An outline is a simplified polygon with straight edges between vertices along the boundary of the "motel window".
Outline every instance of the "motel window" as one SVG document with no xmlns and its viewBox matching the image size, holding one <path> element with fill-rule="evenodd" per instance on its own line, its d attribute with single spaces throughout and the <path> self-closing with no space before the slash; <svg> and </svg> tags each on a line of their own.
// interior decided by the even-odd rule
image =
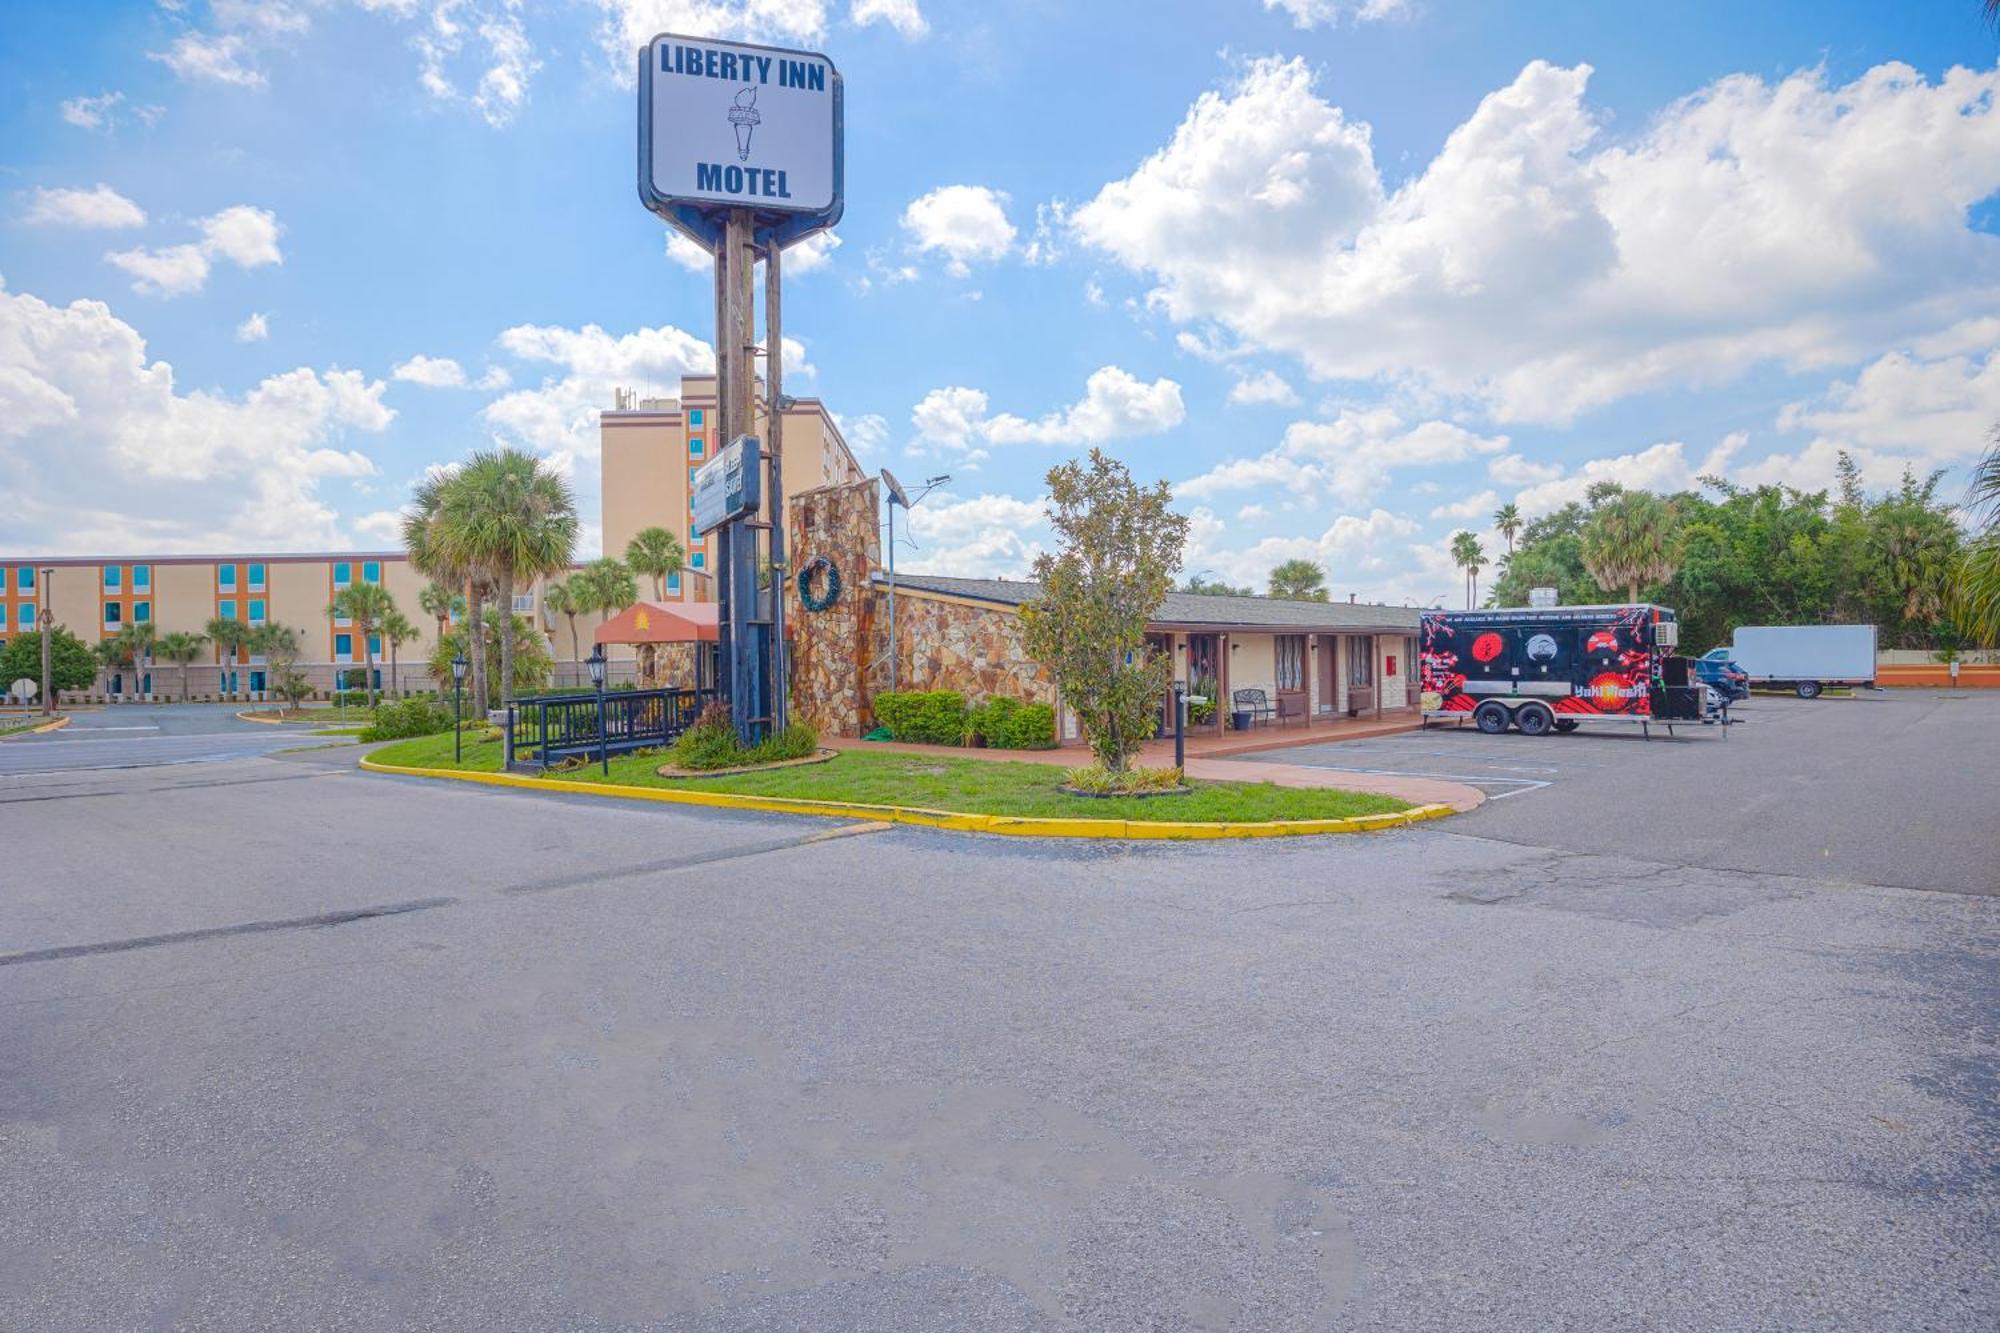
<svg viewBox="0 0 2000 1333">
<path fill-rule="evenodd" d="M 231 564 L 218 565 L 218 587 L 225 591 L 233 591 L 236 586 L 237 575 L 235 565 Z"/>
<path fill-rule="evenodd" d="M 1283 635 L 1276 637 L 1276 688 L 1280 691 L 1299 691 L 1305 689 L 1304 661 L 1306 650 L 1306 638 L 1301 635 Z"/>
<path fill-rule="evenodd" d="M 218 602 L 217 617 L 224 620 L 236 620 L 236 604 L 234 600 L 225 599 Z"/>
<path fill-rule="evenodd" d="M 691 457 L 703 457 L 705 446 L 702 437 L 691 437 L 689 443 L 689 453 Z"/>
<path fill-rule="evenodd" d="M 266 673 L 262 671 L 251 671 L 249 675 L 250 679 L 250 688 L 252 692 L 260 694 L 264 692 L 266 687 Z"/>
<path fill-rule="evenodd" d="M 697 570 L 705 569 L 705 554 L 699 551 L 697 551 L 691 554 L 690 561 L 691 567 Z"/>
<path fill-rule="evenodd" d="M 348 661 L 352 659 L 353 653 L 353 638 L 351 634 L 337 634 L 335 638 L 335 649 L 334 653 L 336 661 Z"/>
<path fill-rule="evenodd" d="M 264 589 L 266 580 L 266 572 L 265 565 L 258 563 L 253 563 L 248 566 L 248 579 L 251 591 L 259 591 Z"/>
<path fill-rule="evenodd" d="M 150 602 L 140 601 L 134 603 L 133 611 L 135 623 L 145 623 L 150 621 Z"/>
<path fill-rule="evenodd" d="M 694 485 L 699 469 L 695 467 L 690 467 L 688 471 L 689 482 L 691 487 Z"/>
<path fill-rule="evenodd" d="M 380 561 L 363 562 L 363 580 L 368 583 L 375 584 L 380 583 L 382 578 Z"/>
<path fill-rule="evenodd" d="M 36 572 L 32 566 L 23 566 L 19 568 L 16 583 L 17 592 L 22 593 L 32 592 L 35 588 Z"/>
<path fill-rule="evenodd" d="M 0 601 L 0 633 L 4 633 L 7 628 L 7 603 Z M 27 628 L 24 624 L 23 628 Z"/>
<path fill-rule="evenodd" d="M 704 424 L 704 415 L 702 409 L 691 409 L 688 414 L 689 425 L 700 426 Z"/>
<path fill-rule="evenodd" d="M 1416 639 L 1406 637 L 1403 641 L 1404 649 L 1404 664 L 1403 675 L 1406 685 L 1413 687 L 1418 683 L 1418 669 Z"/>
<path fill-rule="evenodd" d="M 380 636 L 371 634 L 368 638 L 368 651 L 372 654 L 378 657 L 382 654 L 382 645 Z"/>
<path fill-rule="evenodd" d="M 1351 687 L 1368 688 L 1374 684 L 1374 662 L 1375 640 L 1373 636 L 1357 636 L 1349 640 L 1349 683 Z"/>
<path fill-rule="evenodd" d="M 32 603 L 24 603 L 18 607 L 19 629 L 24 632 L 30 632 L 34 630 L 36 625 L 36 606 Z"/>
<path fill-rule="evenodd" d="M 6 568 L 0 565 L 0 594 L 4 594 L 6 587 Z"/>
<path fill-rule="evenodd" d="M 336 588 L 348 587 L 352 580 L 351 576 L 352 568 L 349 562 L 337 562 L 334 566 L 334 584 Z"/>
<path fill-rule="evenodd" d="M 106 592 L 116 593 L 121 590 L 122 582 L 122 571 L 120 567 L 114 565 L 103 567 L 103 587 Z"/>
<path fill-rule="evenodd" d="M 512 605 L 514 613 L 524 615 L 532 614 L 535 608 L 535 599 L 533 593 L 522 593 L 513 595 Z"/>
<path fill-rule="evenodd" d="M 261 599 L 253 599 L 248 603 L 249 617 L 249 623 L 253 625 L 260 625 L 264 623 L 266 602 Z"/>
<path fill-rule="evenodd" d="M 678 572 L 668 574 L 666 581 L 666 589 L 671 594 L 679 594 L 681 586 L 681 578 Z"/>
<path fill-rule="evenodd" d="M 103 609 L 105 627 L 117 627 L 122 621 L 122 606 L 117 603 L 106 603 Z"/>
<path fill-rule="evenodd" d="M 134 565 L 133 570 L 133 591 L 150 591 L 150 565 Z"/>
</svg>

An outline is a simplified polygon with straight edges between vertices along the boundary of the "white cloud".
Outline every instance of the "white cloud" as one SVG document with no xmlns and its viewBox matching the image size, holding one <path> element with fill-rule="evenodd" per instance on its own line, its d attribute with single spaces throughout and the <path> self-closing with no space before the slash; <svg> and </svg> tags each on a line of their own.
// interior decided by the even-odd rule
<svg viewBox="0 0 2000 1333">
<path fill-rule="evenodd" d="M 1644 489 L 1662 493 L 1698 489 L 1700 476 L 1732 473 L 1731 462 L 1747 444 L 1747 435 L 1735 432 L 1716 444 L 1698 463 L 1689 461 L 1682 441 L 1661 442 L 1631 453 L 1590 460 L 1558 477 L 1534 483 L 1516 493 L 1514 500 L 1524 517 L 1530 518 L 1553 511 L 1572 501 L 1582 501 L 1591 487 L 1600 482 L 1613 481 L 1630 489 Z"/>
<path fill-rule="evenodd" d="M 1022 500 L 1008 495 L 984 494 L 957 500 L 941 494 L 931 496 L 898 520 L 899 544 L 907 530 L 916 549 L 900 549 L 897 558 L 900 570 L 951 576 L 982 577 L 1025 577 L 1034 559 L 1051 542 L 1044 499 Z"/>
<path fill-rule="evenodd" d="M 1299 557 L 1317 562 L 1327 570 L 1329 584 L 1338 596 L 1352 589 L 1368 599 L 1401 600 L 1431 580 L 1419 578 L 1412 585 L 1411 539 L 1420 529 L 1413 520 L 1378 507 L 1365 514 L 1341 514 L 1315 536 L 1266 536 L 1242 545 L 1232 545 L 1233 529 L 1210 510 L 1198 506 L 1190 512 L 1190 538 L 1183 565 L 1186 570 L 1214 570 L 1226 582 L 1263 589 L 1272 566 Z"/>
<path fill-rule="evenodd" d="M 909 203 L 900 222 L 912 245 L 920 252 L 942 253 L 954 275 L 965 276 L 971 262 L 997 260 L 1009 253 L 1017 232 L 1004 213 L 1008 195 L 983 186 L 952 185 L 938 188 Z"/>
<path fill-rule="evenodd" d="M 114 127 L 117 107 L 125 100 L 123 92 L 109 91 L 97 96 L 80 96 L 62 101 L 60 105 L 61 118 L 68 124 L 91 131 L 108 132 Z"/>
<path fill-rule="evenodd" d="M 467 0 L 441 0 L 431 8 L 428 25 L 410 42 L 419 55 L 419 85 L 437 101 L 469 103 L 489 125 L 499 129 L 511 123 L 528 99 L 531 81 L 541 67 L 516 5 L 469 4 Z M 470 94 L 460 91 L 462 82 L 472 83 Z"/>
<path fill-rule="evenodd" d="M 1367 503 L 1380 492 L 1395 469 L 1457 463 L 1505 449 L 1507 436 L 1484 437 L 1447 421 L 1429 420 L 1410 427 L 1391 408 L 1345 409 L 1331 422 L 1301 421 L 1289 425 L 1279 446 L 1261 455 L 1228 460 L 1177 486 L 1177 494 L 1203 498 L 1235 489 L 1262 488 L 1293 495 L 1309 505 L 1328 495 L 1344 503 Z"/>
<path fill-rule="evenodd" d="M 1178 425 L 1186 418 L 1180 385 L 1165 377 L 1147 384 L 1117 366 L 1106 366 L 1093 373 L 1086 382 L 1084 396 L 1076 403 L 1032 421 L 1010 414 L 990 414 L 988 396 L 982 391 L 957 385 L 932 391 L 913 408 L 912 419 L 922 441 L 977 458 L 984 455 L 983 445 L 1036 444 L 1099 444 L 1118 438 L 1161 433 Z"/>
<path fill-rule="evenodd" d="M 254 312 L 237 325 L 234 338 L 240 343 L 262 342 L 268 338 L 269 330 L 267 316 L 260 312 Z"/>
<path fill-rule="evenodd" d="M 907 38 L 919 38 L 927 33 L 929 25 L 921 12 L 918 0 L 853 0 L 850 10 L 850 20 L 859 27 L 878 21 L 886 23 Z"/>
<path fill-rule="evenodd" d="M 199 246 L 190 243 L 152 250 L 141 248 L 105 254 L 105 260 L 133 276 L 133 289 L 143 294 L 173 297 L 198 291 L 204 286 L 210 271 L 210 261 Z"/>
<path fill-rule="evenodd" d="M 199 221 L 204 236 L 203 249 L 209 256 L 225 258 L 244 268 L 281 263 L 283 258 L 277 242 L 282 229 L 272 211 L 238 204 Z"/>
<path fill-rule="evenodd" d="M 178 37 L 166 52 L 149 52 L 147 58 L 165 63 L 179 78 L 189 81 L 207 81 L 229 86 L 258 89 L 268 86 L 267 76 L 247 63 L 249 49 L 244 37 L 233 33 L 218 35 L 189 31 Z"/>
<path fill-rule="evenodd" d="M 1297 393 L 1285 379 L 1268 368 L 1253 375 L 1240 375 L 1229 391 L 1227 402 L 1234 405 L 1263 405 L 1292 406 L 1300 402 Z"/>
<path fill-rule="evenodd" d="M 147 216 L 141 207 L 106 184 L 100 183 L 90 190 L 36 187 L 31 193 L 29 207 L 23 219 L 26 223 L 98 229 L 117 229 L 144 226 Z"/>
<path fill-rule="evenodd" d="M 1435 507 L 1428 513 L 1431 519 L 1471 520 L 1484 519 L 1500 506 L 1500 498 L 1497 492 L 1489 489 L 1473 494 L 1455 502 Z"/>
<path fill-rule="evenodd" d="M 1779 414 L 1777 427 L 1784 432 L 1811 431 L 1833 446 L 1891 452 L 1935 465 L 1962 461 L 1982 452 L 2000 415 L 2000 353 L 1988 342 L 1985 356 L 1951 355 L 1930 359 L 1895 350 L 1868 364 L 1852 381 L 1835 381 L 1817 401 L 1789 403 Z"/>
<path fill-rule="evenodd" d="M 399 548 L 403 542 L 402 525 L 405 515 L 401 509 L 373 511 L 354 520 L 352 526 L 358 534 L 388 547 Z"/>
<path fill-rule="evenodd" d="M 1520 453 L 1507 453 L 1494 458 L 1488 463 L 1488 474 L 1496 482 L 1504 486 L 1519 487 L 1553 480 L 1561 476 L 1564 470 L 1561 464 L 1552 462 L 1541 463 L 1530 460 Z"/>
<path fill-rule="evenodd" d="M 240 547 L 292 550 L 344 544 L 336 514 L 318 493 L 323 479 L 368 477 L 376 470 L 368 457 L 344 445 L 347 431 L 379 432 L 394 416 L 380 401 L 385 385 L 351 371 L 298 369 L 269 377 L 242 397 L 176 390 L 172 366 L 148 359 L 142 337 L 98 301 L 77 301 L 62 308 L 0 287 L 0 463 L 20 504 L 12 518 L 19 542 L 32 549 L 131 549 L 137 542 L 159 551 Z"/>
<path fill-rule="evenodd" d="M 182 244 L 156 249 L 138 248 L 104 255 L 106 261 L 132 275 L 134 289 L 144 294 L 172 297 L 197 292 L 206 284 L 214 258 L 222 258 L 246 268 L 282 263 L 283 257 L 277 242 L 283 229 L 271 211 L 239 204 L 198 221 L 204 239 L 197 244 Z"/>
<path fill-rule="evenodd" d="M 675 397 L 683 374 L 713 373 L 713 358 L 709 343 L 673 326 L 647 327 L 618 337 L 591 323 L 578 329 L 555 326 L 521 325 L 507 329 L 497 339 L 503 351 L 519 360 L 554 365 L 560 373 L 546 376 L 538 387 L 514 389 L 485 406 L 481 417 L 498 432 L 542 453 L 575 484 L 587 510 L 595 503 L 599 481 L 595 464 L 600 452 L 599 413 L 612 405 L 616 389 L 634 389 L 643 397 Z"/>
<path fill-rule="evenodd" d="M 1725 382 L 1766 361 L 1797 369 L 1849 361 L 1893 338 L 1923 336 L 2000 300 L 2000 240 L 1970 227 L 1967 209 L 2000 186 L 2000 69 L 1955 69 L 1933 84 L 1905 66 L 1887 63 L 1840 87 L 1812 69 L 1771 84 L 1755 76 L 1728 76 L 1673 104 L 1628 142 L 1606 143 L 1583 95 L 1590 70 L 1531 62 L 1511 85 L 1488 96 L 1423 170 L 1392 192 L 1377 169 L 1368 130 L 1322 99 L 1303 60 L 1255 61 L 1230 90 L 1200 97 L 1166 146 L 1072 214 L 1080 239 L 1155 279 L 1151 302 L 1178 322 L 1214 321 L 1255 346 L 1292 352 L 1319 378 L 1407 380 L 1484 400 L 1503 419 L 1556 421 L 1645 389 Z"/>
<path fill-rule="evenodd" d="M 872 413 L 849 417 L 833 411 L 834 424 L 857 455 L 872 455 L 887 442 L 889 431 L 888 421 L 882 415 Z"/>
<path fill-rule="evenodd" d="M 1297 28 L 1310 29 L 1319 26 L 1334 26 L 1344 18 L 1359 21 L 1379 20 L 1408 12 L 1409 0 L 1364 0 L 1360 3 L 1348 3 L 1343 0 L 1263 0 L 1265 10 L 1281 10 L 1289 14 Z"/>
<path fill-rule="evenodd" d="M 430 388 L 448 388 L 455 389 L 468 387 L 468 380 L 462 365 L 453 358 L 434 358 L 420 353 L 393 367 L 391 374 L 392 380 L 411 383 Z"/>
</svg>

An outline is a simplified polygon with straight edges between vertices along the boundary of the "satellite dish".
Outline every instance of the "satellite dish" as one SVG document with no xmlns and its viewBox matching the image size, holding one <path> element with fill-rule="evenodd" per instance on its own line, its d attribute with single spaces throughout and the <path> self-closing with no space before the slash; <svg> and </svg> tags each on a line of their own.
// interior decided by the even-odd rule
<svg viewBox="0 0 2000 1333">
<path fill-rule="evenodd" d="M 880 472 L 881 479 L 887 489 L 891 505 L 899 504 L 906 509 L 912 506 L 905 490 L 891 472 L 885 467 Z"/>
</svg>

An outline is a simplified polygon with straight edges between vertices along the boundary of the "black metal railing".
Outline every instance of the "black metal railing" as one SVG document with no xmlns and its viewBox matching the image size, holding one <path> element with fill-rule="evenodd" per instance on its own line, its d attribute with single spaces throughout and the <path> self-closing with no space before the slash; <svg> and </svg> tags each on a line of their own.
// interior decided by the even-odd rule
<svg viewBox="0 0 2000 1333">
<path fill-rule="evenodd" d="M 670 745 L 693 724 L 703 707 L 717 695 L 713 689 L 613 690 L 602 695 L 602 733 L 599 729 L 600 698 L 595 694 L 519 698 L 507 706 L 507 768 L 545 769 L 564 761 Z"/>
</svg>

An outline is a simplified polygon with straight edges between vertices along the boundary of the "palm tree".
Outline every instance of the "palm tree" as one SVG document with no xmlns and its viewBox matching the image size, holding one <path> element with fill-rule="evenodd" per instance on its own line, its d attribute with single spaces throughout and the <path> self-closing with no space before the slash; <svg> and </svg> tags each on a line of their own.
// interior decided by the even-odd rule
<svg viewBox="0 0 2000 1333">
<path fill-rule="evenodd" d="M 362 643 L 365 673 L 364 680 L 370 708 L 375 704 L 373 637 L 379 627 L 390 615 L 401 615 L 387 590 L 377 583 L 357 582 L 339 590 L 326 610 L 327 617 L 349 619 Z"/>
<path fill-rule="evenodd" d="M 1478 570 L 1488 563 L 1481 544 L 1476 536 L 1469 531 L 1460 531 L 1452 537 L 1449 550 L 1454 564 L 1465 571 L 1467 578 L 1467 608 L 1472 610 L 1476 601 L 1477 577 Z"/>
<path fill-rule="evenodd" d="M 129 661 L 132 667 L 131 685 L 127 693 L 136 697 L 140 693 L 147 658 L 151 655 L 156 641 L 156 626 L 151 622 L 135 622 L 124 624 L 110 642 L 115 643 L 120 663 Z"/>
<path fill-rule="evenodd" d="M 626 565 L 636 574 L 652 577 L 655 602 L 664 599 L 664 578 L 680 573 L 684 564 L 684 554 L 680 541 L 672 531 L 659 525 L 640 530 L 627 544 L 624 555 Z"/>
<path fill-rule="evenodd" d="M 614 615 L 632 606 L 637 600 L 637 586 L 634 574 L 624 563 L 614 558 L 604 557 L 589 563 L 570 581 L 574 584 L 579 579 L 584 581 L 585 596 L 579 603 L 579 613 L 594 612 L 607 616 Z"/>
<path fill-rule="evenodd" d="M 570 567 L 580 523 L 569 484 L 530 454 L 506 448 L 477 452 L 448 483 L 439 517 L 443 542 L 462 567 L 488 574 L 496 584 L 498 605 L 500 700 L 503 705 L 512 700 L 516 617 L 512 608 L 515 587 Z"/>
<path fill-rule="evenodd" d="M 419 629 L 400 610 L 392 606 L 390 613 L 383 618 L 380 625 L 380 632 L 389 649 L 390 662 L 389 693 L 396 694 L 399 688 L 398 651 L 402 643 L 411 642 L 419 638 Z"/>
<path fill-rule="evenodd" d="M 206 637 L 217 645 L 219 667 L 226 663 L 233 664 L 238 653 L 247 643 L 252 633 L 252 628 L 236 618 L 219 616 L 209 619 L 204 630 Z M 218 693 L 224 692 L 219 685 Z"/>
<path fill-rule="evenodd" d="M 435 620 L 438 626 L 438 636 L 441 640 L 448 631 L 454 615 L 462 616 L 466 611 L 463 596 L 446 584 L 433 581 L 426 584 L 419 597 L 420 609 Z"/>
<path fill-rule="evenodd" d="M 175 631 L 160 637 L 156 645 L 155 652 L 158 657 L 180 666 L 181 699 L 184 703 L 189 697 L 188 668 L 195 659 L 202 655 L 208 641 L 205 635 L 182 631 Z"/>
<path fill-rule="evenodd" d="M 1989 435 L 1989 450 L 1974 468 L 1963 510 L 1974 531 L 1959 561 L 1952 587 L 1953 615 L 1976 642 L 1986 645 L 2000 642 L 2000 426 Z M 1989 0 L 1989 14 L 2000 13 L 2000 0 Z"/>
<path fill-rule="evenodd" d="M 1678 566 L 1678 533 L 1673 515 L 1661 498 L 1647 491 L 1624 491 L 1604 500 L 1594 510 L 1581 535 L 1581 557 L 1586 568 L 1598 585 L 1611 593 L 1624 586 L 1627 604 L 1637 603 L 1640 584 L 1664 582 L 1672 577 Z"/>
<path fill-rule="evenodd" d="M 1502 534 L 1507 543 L 1509 558 L 1513 554 L 1515 539 L 1523 525 L 1517 506 L 1514 502 L 1508 502 L 1499 508 L 1493 515 L 1493 522 L 1496 530 Z"/>
<path fill-rule="evenodd" d="M 116 636 L 102 639 L 91 646 L 91 651 L 100 670 L 108 675 L 120 671 L 126 660 L 124 646 Z M 106 694 L 108 698 L 110 693 L 107 683 Z"/>
<path fill-rule="evenodd" d="M 564 616 L 567 620 L 572 639 L 573 661 L 580 661 L 580 646 L 576 624 L 576 616 L 583 608 L 579 606 L 580 594 L 587 591 L 576 586 L 579 579 L 585 579 L 580 573 L 567 582 L 551 582 L 545 586 L 542 596 L 543 606 L 548 612 Z"/>
<path fill-rule="evenodd" d="M 1301 558 L 1295 558 L 1280 563 L 1271 570 L 1268 577 L 1269 595 L 1274 598 L 1325 602 L 1329 599 L 1324 568 L 1315 562 Z"/>
<path fill-rule="evenodd" d="M 403 539 L 412 567 L 447 588 L 463 588 L 462 609 L 455 598 L 442 600 L 447 616 L 451 610 L 464 610 L 471 691 L 477 709 L 483 712 L 489 699 L 482 639 L 484 624 L 482 613 L 486 585 L 483 571 L 464 563 L 462 556 L 447 540 L 444 518 L 445 503 L 458 473 L 432 473 L 418 485 L 403 521 Z M 424 608 L 436 616 L 440 600 L 432 596 Z"/>
<path fill-rule="evenodd" d="M 304 677 L 295 670 L 301 650 L 300 639 L 296 630 L 282 624 L 271 622 L 251 629 L 244 644 L 253 656 L 261 655 L 266 659 L 267 691 L 279 699 L 279 712 L 283 714 L 286 701 L 296 706 L 308 688 Z"/>
</svg>

